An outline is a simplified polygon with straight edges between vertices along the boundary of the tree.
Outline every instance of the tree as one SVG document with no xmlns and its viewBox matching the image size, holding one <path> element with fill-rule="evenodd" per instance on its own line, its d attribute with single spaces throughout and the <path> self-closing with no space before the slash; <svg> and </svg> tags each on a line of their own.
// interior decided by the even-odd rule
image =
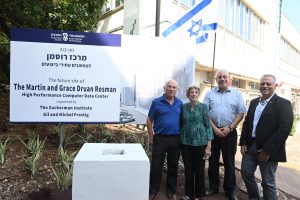
<svg viewBox="0 0 300 200">
<path fill-rule="evenodd" d="M 37 28 L 63 30 L 84 31 L 95 31 L 101 14 L 101 9 L 106 0 L 0 0 L 0 67 L 0 83 L 8 83 L 9 77 L 9 52 L 10 30 L 11 27 L 26 28 Z"/>
</svg>

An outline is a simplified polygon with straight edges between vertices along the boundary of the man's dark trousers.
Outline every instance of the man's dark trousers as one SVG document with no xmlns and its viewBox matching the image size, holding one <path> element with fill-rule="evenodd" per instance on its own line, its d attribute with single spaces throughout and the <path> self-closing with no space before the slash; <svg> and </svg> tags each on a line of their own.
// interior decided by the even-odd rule
<svg viewBox="0 0 300 200">
<path fill-rule="evenodd" d="M 166 187 L 167 191 L 174 194 L 176 193 L 177 183 L 178 162 L 180 154 L 180 144 L 179 146 L 180 139 L 179 135 L 154 135 L 152 150 L 152 158 L 150 174 L 150 194 L 157 194 L 159 190 L 160 186 L 163 166 L 166 155 L 167 155 L 167 174 Z"/>
<path fill-rule="evenodd" d="M 212 154 L 209 160 L 209 170 L 208 168 L 209 181 L 210 189 L 217 191 L 219 191 L 220 182 L 219 169 L 220 163 L 219 165 L 220 151 L 222 151 L 222 156 L 225 170 L 224 181 L 223 186 L 226 193 L 227 194 L 231 194 L 235 193 L 236 186 L 235 169 L 235 157 L 237 146 L 237 133 L 235 129 L 225 137 L 223 138 L 217 137 L 215 134 L 214 139 L 213 141 L 212 139 L 212 147 L 211 152 Z"/>
</svg>

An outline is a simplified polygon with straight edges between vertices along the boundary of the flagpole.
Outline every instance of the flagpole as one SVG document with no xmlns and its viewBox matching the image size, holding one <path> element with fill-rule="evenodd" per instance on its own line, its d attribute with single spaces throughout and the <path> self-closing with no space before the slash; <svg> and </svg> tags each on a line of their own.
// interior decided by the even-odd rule
<svg viewBox="0 0 300 200">
<path fill-rule="evenodd" d="M 213 56 L 213 60 L 211 74 L 211 90 L 213 88 L 214 78 L 214 72 L 215 58 L 216 43 L 216 32 L 215 30 L 214 37 L 214 41 Z"/>
<path fill-rule="evenodd" d="M 280 33 L 281 29 L 281 22 L 282 8 L 282 0 L 280 0 L 279 9 L 279 16 L 278 29 L 278 33 Z"/>
<path fill-rule="evenodd" d="M 155 27 L 155 36 L 159 37 L 160 35 L 160 14 L 161 0 L 156 0 L 156 12 Z"/>
</svg>

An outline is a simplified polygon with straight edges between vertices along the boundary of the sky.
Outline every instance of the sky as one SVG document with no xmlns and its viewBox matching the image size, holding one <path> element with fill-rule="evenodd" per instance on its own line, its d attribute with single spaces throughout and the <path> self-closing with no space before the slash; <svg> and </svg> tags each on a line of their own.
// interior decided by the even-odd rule
<svg viewBox="0 0 300 200">
<path fill-rule="evenodd" d="M 282 8 L 284 13 L 289 20 L 297 29 L 300 33 L 300 1 L 298 0 L 282 0 L 283 4 L 282 3 Z"/>
</svg>

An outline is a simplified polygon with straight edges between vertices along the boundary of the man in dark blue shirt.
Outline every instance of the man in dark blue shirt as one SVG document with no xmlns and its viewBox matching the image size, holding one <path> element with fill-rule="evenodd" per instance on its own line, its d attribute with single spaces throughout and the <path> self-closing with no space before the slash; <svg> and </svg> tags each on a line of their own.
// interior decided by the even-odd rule
<svg viewBox="0 0 300 200">
<path fill-rule="evenodd" d="M 180 154 L 180 139 L 179 135 L 180 131 L 180 112 L 182 104 L 181 100 L 175 97 L 178 89 L 178 83 L 174 80 L 168 80 L 164 87 L 164 95 L 153 100 L 148 114 L 147 123 L 147 127 L 149 136 L 149 140 L 150 144 L 153 144 L 152 149 L 152 159 L 150 173 L 150 200 L 154 200 L 156 197 L 160 187 L 162 172 L 164 161 L 167 154 L 167 176 L 166 185 L 168 198 L 172 200 L 176 200 L 177 179 L 178 163 L 179 158 Z"/>
</svg>

